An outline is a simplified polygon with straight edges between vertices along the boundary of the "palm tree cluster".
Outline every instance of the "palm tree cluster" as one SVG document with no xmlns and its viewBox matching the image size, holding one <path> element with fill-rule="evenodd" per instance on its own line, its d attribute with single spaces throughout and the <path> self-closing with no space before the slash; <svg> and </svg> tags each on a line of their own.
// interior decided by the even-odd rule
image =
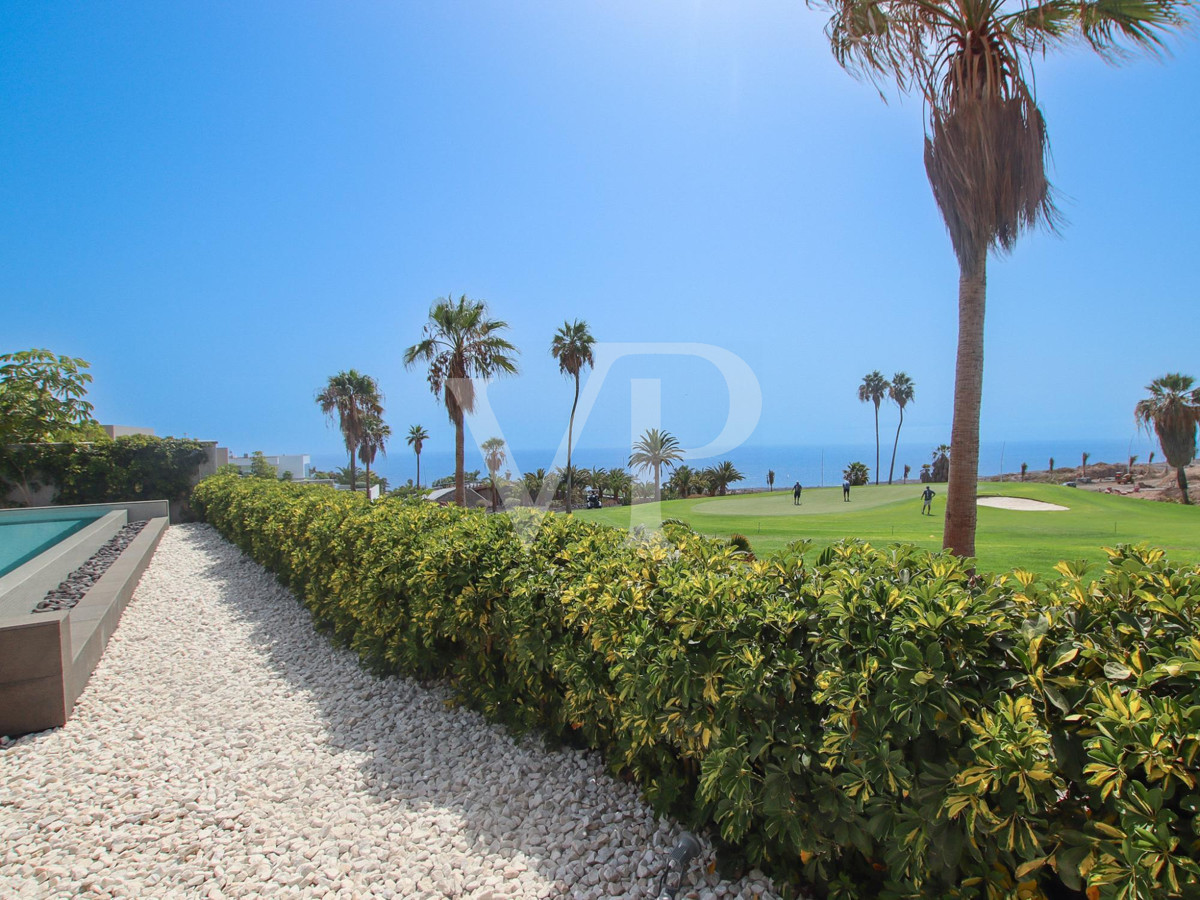
<svg viewBox="0 0 1200 900">
<path fill-rule="evenodd" d="M 865 376 L 857 391 L 858 399 L 862 402 L 869 402 L 873 404 L 875 416 L 875 428 L 876 450 L 875 483 L 879 485 L 880 459 L 879 410 L 882 400 L 886 397 L 896 404 L 899 410 L 899 422 L 897 426 L 889 470 L 888 485 L 892 484 L 899 436 L 903 421 L 905 407 L 914 400 L 915 384 L 904 371 L 896 372 L 889 382 L 877 369 Z"/>
<path fill-rule="evenodd" d="M 831 13 L 826 31 L 836 60 L 850 72 L 875 80 L 892 79 L 901 92 L 915 90 L 923 96 L 926 115 L 925 170 L 959 264 L 959 321 L 950 470 L 943 545 L 960 556 L 974 556 L 987 259 L 990 252 L 1010 252 L 1021 234 L 1043 223 L 1054 229 L 1058 220 L 1046 171 L 1047 127 L 1032 90 L 1034 61 L 1055 50 L 1082 44 L 1108 60 L 1119 60 L 1129 48 L 1158 51 L 1166 32 L 1185 29 L 1196 10 L 1190 0 L 1122 0 L 1116 3 L 1093 0 L 1024 0 L 1020 4 L 994 0 L 809 0 Z"/>
<path fill-rule="evenodd" d="M 330 377 L 326 386 L 316 397 L 317 404 L 330 420 L 336 417 L 349 457 L 349 479 L 351 490 L 357 489 L 356 458 L 362 460 L 367 467 L 369 487 L 369 468 L 377 453 L 383 450 L 391 430 L 382 420 L 384 410 L 382 404 L 383 399 L 377 380 L 352 368 Z"/>
<path fill-rule="evenodd" d="M 694 471 L 690 466 L 681 465 L 673 472 L 666 485 L 669 494 L 676 498 L 685 499 L 693 493 L 706 493 L 712 496 L 724 496 L 730 484 L 744 480 L 744 476 L 736 468 L 731 461 L 725 460 L 716 465 Z"/>
<path fill-rule="evenodd" d="M 664 466 L 671 467 L 683 458 L 682 448 L 677 439 L 668 432 L 653 428 L 646 431 L 634 445 L 629 461 L 630 465 L 639 471 L 652 471 L 654 478 L 653 500 L 661 500 L 661 471 Z"/>
<path fill-rule="evenodd" d="M 1168 463 L 1177 469 L 1177 481 L 1184 504 L 1191 504 L 1185 468 L 1197 457 L 1197 430 L 1200 425 L 1200 388 L 1194 387 L 1194 378 L 1180 373 L 1169 373 L 1152 381 L 1146 388 L 1150 396 L 1138 402 L 1134 411 L 1135 421 L 1148 432 L 1152 430 L 1157 437 Z"/>
</svg>

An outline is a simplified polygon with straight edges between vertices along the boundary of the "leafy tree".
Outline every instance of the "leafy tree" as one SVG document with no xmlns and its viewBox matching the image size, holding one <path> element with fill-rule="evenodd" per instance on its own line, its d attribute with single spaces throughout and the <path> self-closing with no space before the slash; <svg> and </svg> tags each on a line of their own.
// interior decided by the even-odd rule
<svg viewBox="0 0 1200 900">
<path fill-rule="evenodd" d="M 409 446 L 413 448 L 416 456 L 416 463 L 417 469 L 416 476 L 416 487 L 420 488 L 420 457 L 423 447 L 424 442 L 429 439 L 429 435 L 423 427 L 418 424 L 410 427 L 406 441 Z"/>
<path fill-rule="evenodd" d="M 352 368 L 330 377 L 325 388 L 316 396 L 316 401 L 325 415 L 331 419 L 336 416 L 349 455 L 350 485 L 352 490 L 356 489 L 357 480 L 355 458 L 363 439 L 364 424 L 369 416 L 381 417 L 383 413 L 382 398 L 377 381 L 373 377 L 363 374 Z"/>
<path fill-rule="evenodd" d="M 876 484 L 878 484 L 879 460 L 880 451 L 878 414 L 881 401 L 887 395 L 890 385 L 877 369 L 864 377 L 863 381 L 858 388 L 858 399 L 862 402 L 873 402 L 875 419 L 876 457 Z"/>
<path fill-rule="evenodd" d="M 634 445 L 629 464 L 639 471 L 653 470 L 654 476 L 654 491 L 653 496 L 656 501 L 661 498 L 660 486 L 661 467 L 666 466 L 673 466 L 675 462 L 684 459 L 682 449 L 677 439 L 669 433 L 655 428 L 647 430 Z"/>
<path fill-rule="evenodd" d="M 551 354 L 559 363 L 560 371 L 565 375 L 572 376 L 574 383 L 574 395 L 569 422 L 567 454 L 567 479 L 565 512 L 569 515 L 572 510 L 573 475 L 572 460 L 573 423 L 578 401 L 580 388 L 580 372 L 584 367 L 593 365 L 593 346 L 596 340 L 590 333 L 586 322 L 577 320 L 572 323 L 565 322 L 554 335 L 551 346 Z"/>
<path fill-rule="evenodd" d="M 266 459 L 262 451 L 254 451 L 252 455 L 248 473 L 252 477 L 276 479 L 276 469 Z"/>
<path fill-rule="evenodd" d="M 364 463 L 368 487 L 371 483 L 371 473 L 370 468 L 379 452 L 386 455 L 386 443 L 391 438 L 392 430 L 379 416 L 369 415 L 363 419 L 361 431 L 361 438 L 359 446 L 359 459 Z"/>
<path fill-rule="evenodd" d="M 995 0 L 811 0 L 832 13 L 826 32 L 837 61 L 849 70 L 875 79 L 894 78 L 899 91 L 919 90 L 926 110 L 925 168 L 959 263 L 959 326 L 952 435 L 953 452 L 942 545 L 959 556 L 974 556 L 987 257 L 990 251 L 1011 251 L 1021 233 L 1044 222 L 1053 227 L 1057 217 L 1045 171 L 1047 127 L 1032 90 L 1034 60 L 1053 50 L 1081 43 L 1109 60 L 1120 58 L 1127 47 L 1157 49 L 1166 30 L 1182 28 L 1193 15 L 1193 4 L 1176 0 L 1125 0 L 1121 2 L 1028 0 L 1016 6 Z"/>
<path fill-rule="evenodd" d="M 849 464 L 847 468 L 843 471 L 843 477 L 853 486 L 857 486 L 866 485 L 869 480 L 869 469 L 864 463 L 855 461 Z"/>
<path fill-rule="evenodd" d="M 767 480 L 769 491 L 773 491 L 773 487 L 776 475 L 775 470 L 768 470 L 767 476 Z"/>
<path fill-rule="evenodd" d="M 905 463 L 903 470 L 903 482 L 907 484 L 907 479 L 911 471 L 911 465 Z"/>
<path fill-rule="evenodd" d="M 484 441 L 481 446 L 484 456 L 485 464 L 488 470 L 493 495 L 492 509 L 494 513 L 497 508 L 498 490 L 496 475 L 505 460 L 505 443 L 503 439 L 498 437 L 493 437 Z"/>
<path fill-rule="evenodd" d="M 1133 466 L 1138 460 L 1139 456 L 1135 454 L 1129 456 L 1127 470 L 1127 475 L 1132 476 L 1132 470 Z"/>
<path fill-rule="evenodd" d="M 888 397 L 898 406 L 900 415 L 895 438 L 889 472 L 888 485 L 892 484 L 895 460 L 898 444 L 898 440 L 903 421 L 904 411 L 908 403 L 913 402 L 915 386 L 911 378 L 903 371 L 895 373 L 888 387 Z"/>
<path fill-rule="evenodd" d="M 921 483 L 926 483 L 931 482 L 934 480 L 932 476 L 932 468 L 930 463 L 923 463 L 919 477 Z"/>
<path fill-rule="evenodd" d="M 455 503 L 465 505 L 464 454 L 464 415 L 473 411 L 475 398 L 474 379 L 517 373 L 516 357 L 520 351 L 498 333 L 509 328 L 505 321 L 489 319 L 487 305 L 482 301 L 471 301 L 464 294 L 456 302 L 449 298 L 439 298 L 431 308 L 423 340 L 407 349 L 404 356 L 405 367 L 411 367 L 420 361 L 428 363 L 428 380 L 432 393 L 444 402 L 450 419 L 455 427 Z"/>
<path fill-rule="evenodd" d="M 82 359 L 56 355 L 44 348 L 0 355 L 0 451 L 11 443 L 39 443 L 69 436 L 75 430 L 94 423 L 91 414 L 94 407 L 84 399 L 93 377 L 85 371 L 90 364 Z"/>
<path fill-rule="evenodd" d="M 1194 378 L 1178 373 L 1169 373 L 1145 386 L 1150 396 L 1139 401 L 1134 409 L 1135 421 L 1148 432 L 1152 427 L 1169 464 L 1177 468 L 1177 481 L 1184 504 L 1190 504 L 1185 468 L 1196 458 L 1197 444 L 1197 427 L 1200 422 L 1200 388 L 1194 388 Z"/>
</svg>

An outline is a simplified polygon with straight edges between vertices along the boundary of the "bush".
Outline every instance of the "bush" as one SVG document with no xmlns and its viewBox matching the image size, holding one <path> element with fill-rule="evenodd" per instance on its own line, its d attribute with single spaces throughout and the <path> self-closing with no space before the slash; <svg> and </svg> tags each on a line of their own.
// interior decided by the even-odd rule
<svg viewBox="0 0 1200 900">
<path fill-rule="evenodd" d="M 6 447 L 0 455 L 0 479 L 6 488 L 24 483 L 33 486 L 40 482 L 57 486 L 55 503 L 70 504 L 159 499 L 184 502 L 207 452 L 199 441 L 141 435 L 133 435 L 91 443 L 22 444 Z"/>
<path fill-rule="evenodd" d="M 556 738 L 600 749 L 613 772 L 637 780 L 653 807 L 715 832 L 727 852 L 828 898 L 1008 896 L 1193 897 L 1200 893 L 1197 757 L 1200 747 L 1200 567 L 1174 569 L 1158 550 L 1118 547 L 1102 577 L 1087 585 L 1078 567 L 1062 564 L 1059 577 L 1042 584 L 1025 571 L 977 577 L 966 561 L 905 546 L 834 545 L 806 564 L 801 544 L 763 561 L 676 527 L 663 539 L 646 538 L 560 516 L 503 516 L 389 499 L 376 504 L 328 489 L 215 476 L 194 491 L 208 520 L 296 591 L 317 621 L 377 670 L 448 679 L 464 701 L 519 730 L 537 727 Z"/>
</svg>

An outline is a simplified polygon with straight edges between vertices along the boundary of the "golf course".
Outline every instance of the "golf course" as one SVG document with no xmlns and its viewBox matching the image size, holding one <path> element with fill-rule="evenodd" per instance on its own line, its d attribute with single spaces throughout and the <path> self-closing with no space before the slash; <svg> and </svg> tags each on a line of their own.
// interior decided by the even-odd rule
<svg viewBox="0 0 1200 900">
<path fill-rule="evenodd" d="M 769 554 L 796 540 L 810 539 L 813 554 L 829 544 L 847 538 L 862 539 L 878 546 L 902 541 L 935 550 L 941 547 L 946 485 L 934 485 L 933 516 L 921 516 L 920 483 L 853 487 L 850 502 L 843 502 L 841 487 L 805 489 L 799 506 L 794 504 L 791 490 L 712 497 L 708 496 L 579 512 L 580 518 L 626 528 L 641 522 L 652 524 L 657 517 L 682 520 L 699 533 L 723 540 L 736 533 L 746 535 L 757 555 Z M 1021 568 L 1047 575 L 1060 560 L 1087 560 L 1098 565 L 1106 561 L 1103 548 L 1122 543 L 1145 543 L 1162 548 L 1177 563 L 1200 561 L 1200 509 L 1045 484 L 984 482 L 979 485 L 980 501 L 1003 497 L 1031 500 L 1067 508 L 1030 510 L 978 507 L 977 558 L 981 569 L 994 571 Z"/>
</svg>

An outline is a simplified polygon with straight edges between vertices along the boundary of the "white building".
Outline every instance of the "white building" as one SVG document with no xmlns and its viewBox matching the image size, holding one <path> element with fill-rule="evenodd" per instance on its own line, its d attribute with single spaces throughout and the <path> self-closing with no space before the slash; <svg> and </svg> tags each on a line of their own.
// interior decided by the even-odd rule
<svg viewBox="0 0 1200 900">
<path fill-rule="evenodd" d="M 263 458 L 274 468 L 276 477 L 280 477 L 289 472 L 292 479 L 299 481 L 307 478 L 312 469 L 309 454 L 286 454 L 284 455 L 267 455 Z M 241 456 L 230 455 L 227 462 L 237 466 L 247 475 L 254 459 L 253 455 Z"/>
</svg>

